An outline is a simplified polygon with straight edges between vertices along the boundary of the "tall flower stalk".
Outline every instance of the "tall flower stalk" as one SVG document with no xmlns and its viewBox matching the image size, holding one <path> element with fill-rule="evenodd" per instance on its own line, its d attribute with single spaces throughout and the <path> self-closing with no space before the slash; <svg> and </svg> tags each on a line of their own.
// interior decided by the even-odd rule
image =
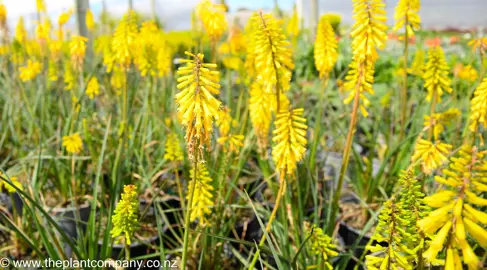
<svg viewBox="0 0 487 270">
<path fill-rule="evenodd" d="M 370 102 L 365 95 L 365 93 L 374 94 L 372 87 L 374 76 L 374 64 L 378 57 L 377 49 L 383 49 L 387 38 L 385 31 L 388 27 L 384 24 L 387 19 L 385 15 L 385 4 L 380 0 L 353 0 L 354 4 L 354 17 L 356 21 L 353 26 L 353 30 L 351 33 L 353 40 L 352 44 L 353 56 L 349 71 L 346 77 L 347 81 L 345 86 L 350 92 L 344 102 L 347 104 L 353 101 L 351 119 L 344 149 L 342 162 L 338 181 L 333 198 L 329 222 L 328 233 L 333 233 L 337 211 L 345 174 L 348 166 L 355 128 L 358 117 L 358 112 L 359 108 L 364 116 L 368 115 L 366 107 Z"/>
<path fill-rule="evenodd" d="M 400 116 L 401 122 L 401 126 L 400 139 L 404 136 L 406 125 L 407 113 L 408 93 L 408 58 L 409 42 L 409 38 L 414 36 L 414 30 L 418 30 L 420 25 L 420 18 L 418 14 L 420 7 L 420 0 L 399 0 L 394 16 L 396 22 L 393 30 L 397 31 L 404 27 L 404 46 L 403 81 L 403 86 L 401 90 L 400 98 L 401 106 L 400 104 L 401 112 Z"/>
<path fill-rule="evenodd" d="M 193 184 L 189 186 L 188 201 L 185 218 L 184 239 L 181 269 L 185 269 L 187 261 L 189 238 L 189 230 L 196 186 L 195 180 L 199 179 L 198 171 L 199 173 L 198 163 L 203 161 L 203 152 L 205 145 L 210 148 L 210 139 L 213 129 L 213 120 L 218 118 L 218 112 L 222 103 L 212 96 L 219 94 L 220 86 L 218 82 L 219 78 L 219 72 L 215 70 L 217 65 L 203 62 L 204 54 L 193 54 L 189 52 L 184 53 L 193 59 L 181 60 L 187 64 L 177 70 L 177 74 L 182 76 L 177 79 L 178 83 L 177 88 L 181 90 L 175 97 L 178 108 L 179 119 L 186 130 L 185 140 L 186 140 L 189 159 L 193 162 Z"/>
<path fill-rule="evenodd" d="M 276 198 L 275 204 L 266 227 L 266 232 L 270 233 L 272 223 L 276 215 L 283 195 L 284 195 L 286 188 L 286 176 L 290 177 L 294 176 L 296 168 L 298 162 L 301 161 L 306 151 L 306 147 L 307 141 L 305 136 L 307 130 L 306 119 L 302 117 L 305 109 L 302 108 L 291 110 L 283 110 L 277 115 L 275 123 L 276 127 L 273 132 L 274 136 L 272 140 L 276 143 L 272 150 L 272 155 L 276 165 L 276 169 L 279 174 L 279 189 Z M 253 269 L 259 257 L 260 249 L 257 250 L 249 267 L 249 270 Z M 266 238 L 266 234 L 264 234 L 259 243 L 259 248 L 264 245 Z"/>
<path fill-rule="evenodd" d="M 259 72 L 256 79 L 264 85 L 264 90 L 268 93 L 275 93 L 276 107 L 276 113 L 281 112 L 281 95 L 290 88 L 291 70 L 295 67 L 292 58 L 292 50 L 288 41 L 276 19 L 270 14 L 254 13 L 250 19 L 254 30 L 253 35 L 254 40 L 255 67 Z"/>
</svg>

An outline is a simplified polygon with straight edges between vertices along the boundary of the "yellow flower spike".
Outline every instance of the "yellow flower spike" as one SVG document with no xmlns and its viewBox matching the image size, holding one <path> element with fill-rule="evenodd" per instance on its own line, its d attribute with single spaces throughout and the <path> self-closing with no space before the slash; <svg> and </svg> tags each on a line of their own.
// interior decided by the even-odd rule
<svg viewBox="0 0 487 270">
<path fill-rule="evenodd" d="M 292 15 L 288 22 L 286 29 L 287 33 L 292 36 L 296 38 L 299 34 L 299 25 L 300 21 L 299 19 L 297 9 L 295 4 L 294 6 Z"/>
<path fill-rule="evenodd" d="M 460 117 L 460 111 L 456 108 L 452 108 L 442 113 L 436 113 L 432 116 L 425 116 L 424 125 L 427 129 L 432 128 L 433 128 L 433 133 L 435 141 L 436 140 L 438 140 L 439 136 L 440 133 L 444 131 L 445 127 L 445 125 L 449 125 L 453 120 L 453 119 L 458 117 L 459 115 Z"/>
<path fill-rule="evenodd" d="M 21 44 L 25 42 L 27 38 L 27 32 L 25 27 L 24 18 L 21 16 L 20 16 L 15 29 L 15 39 Z"/>
<path fill-rule="evenodd" d="M 233 25 L 230 30 L 228 38 L 228 42 L 224 42 L 220 47 L 222 50 L 227 50 L 226 54 L 231 53 L 235 55 L 238 55 L 242 53 L 245 53 L 247 49 L 247 44 L 245 44 L 249 41 L 247 40 L 242 32 L 242 28 L 237 25 Z M 226 49 L 224 44 L 227 44 Z M 225 53 L 220 52 L 220 53 L 225 54 Z"/>
<path fill-rule="evenodd" d="M 462 269 L 462 263 L 457 251 L 457 249 L 461 249 L 463 254 L 463 260 L 469 269 L 479 269 L 479 260 L 468 242 L 471 239 L 475 240 L 480 246 L 487 247 L 487 230 L 478 224 L 487 224 L 487 214 L 474 208 L 470 204 L 487 205 L 487 200 L 478 196 L 476 193 L 480 193 L 475 183 L 487 180 L 487 163 L 484 159 L 485 155 L 484 151 L 480 151 L 475 147 L 467 145 L 463 145 L 459 150 L 455 157 L 451 157 L 449 167 L 442 170 L 442 176 L 436 176 L 434 180 L 444 185 L 440 185 L 440 190 L 434 195 L 430 196 L 431 200 L 435 198 L 446 201 L 450 198 L 450 203 L 430 213 L 430 215 L 419 222 L 421 230 L 428 234 L 434 233 L 438 224 L 449 223 L 454 225 L 448 234 L 447 255 L 447 266 L 451 269 Z M 429 262 L 434 263 L 436 256 L 443 247 L 445 224 L 433 240 L 430 247 L 424 256 Z M 443 204 L 436 201 L 435 206 Z M 471 237 L 467 238 L 467 232 Z M 425 201 L 430 200 L 426 197 Z"/>
<path fill-rule="evenodd" d="M 32 80 L 37 77 L 37 75 L 41 73 L 42 69 L 42 67 L 40 63 L 36 61 L 28 60 L 28 61 L 27 65 L 19 68 L 19 78 L 24 82 Z"/>
<path fill-rule="evenodd" d="M 254 46 L 253 51 L 255 55 L 255 68 L 257 72 L 257 80 L 263 85 L 264 89 L 267 93 L 279 94 L 290 89 L 291 71 L 294 67 L 292 56 L 292 52 L 290 44 L 277 21 L 271 14 L 262 14 L 254 13 L 250 19 L 253 31 Z"/>
<path fill-rule="evenodd" d="M 239 71 L 243 65 L 243 63 L 239 56 L 227 56 L 222 59 L 223 64 L 226 68 Z"/>
<path fill-rule="evenodd" d="M 117 204 L 112 217 L 113 227 L 111 231 L 111 234 L 113 238 L 123 235 L 127 245 L 131 245 L 131 240 L 139 226 L 138 214 L 139 210 L 139 203 L 137 195 L 137 187 L 133 185 L 125 185 L 121 200 Z"/>
<path fill-rule="evenodd" d="M 162 33 L 154 21 L 144 21 L 140 29 L 139 38 L 139 42 L 137 42 L 137 53 L 134 60 L 138 67 L 142 76 L 150 75 L 151 76 L 155 76 L 159 70 L 158 69 L 159 65 L 158 64 L 159 55 L 158 55 L 161 50 L 166 49 L 164 45 L 164 40 L 162 36 Z"/>
<path fill-rule="evenodd" d="M 214 41 L 218 41 L 228 27 L 227 22 L 225 16 L 226 9 L 224 5 L 219 4 L 215 4 L 208 0 L 202 0 L 196 7 L 196 13 L 209 37 Z"/>
<path fill-rule="evenodd" d="M 46 12 L 46 7 L 45 0 L 36 0 L 36 8 L 38 13 Z"/>
<path fill-rule="evenodd" d="M 232 129 L 237 127 L 237 122 L 232 118 L 230 114 L 230 110 L 227 108 L 224 109 L 219 111 L 219 116 L 216 122 L 217 125 L 220 133 L 220 136 L 226 136 Z"/>
<path fill-rule="evenodd" d="M 164 159 L 166 159 L 172 161 L 180 161 L 184 160 L 183 152 L 182 151 L 178 137 L 176 133 L 172 132 L 167 136 L 165 144 L 165 150 Z"/>
<path fill-rule="evenodd" d="M 306 151 L 306 143 L 307 145 L 306 134 L 307 128 L 306 119 L 302 117 L 304 112 L 303 107 L 288 111 L 282 111 L 276 116 L 275 125 L 275 129 L 273 132 L 273 142 L 276 143 L 272 150 L 273 159 L 276 165 L 276 169 L 283 173 L 293 175 L 299 161 L 301 161 Z"/>
<path fill-rule="evenodd" d="M 190 172 L 191 180 L 188 186 L 188 192 L 187 196 L 188 201 L 191 195 L 192 194 L 188 193 L 194 189 L 194 193 L 192 203 L 190 209 L 190 220 L 194 221 L 199 218 L 199 224 L 204 226 L 208 224 L 207 215 L 211 214 L 211 207 L 214 205 L 212 192 L 214 188 L 211 185 L 212 180 L 207 169 L 206 165 L 203 163 L 199 163 L 197 166 L 196 179 L 195 176 L 193 167 Z"/>
<path fill-rule="evenodd" d="M 486 50 L 487 52 L 487 37 L 478 37 L 478 38 L 471 40 L 468 44 L 472 49 L 473 51 L 477 51 L 477 50 L 481 52 L 481 54 L 485 53 Z"/>
<path fill-rule="evenodd" d="M 95 23 L 93 14 L 91 10 L 92 9 L 88 9 L 87 8 L 85 17 L 86 25 L 89 31 L 93 31 L 94 27 L 95 27 Z"/>
<path fill-rule="evenodd" d="M 110 83 L 111 85 L 116 91 L 117 96 L 121 95 L 120 94 L 120 90 L 122 89 L 124 82 L 124 72 L 118 67 L 114 67 L 110 80 Z"/>
<path fill-rule="evenodd" d="M 224 146 L 225 151 L 234 152 L 234 153 L 238 153 L 240 149 L 243 145 L 244 135 L 236 135 L 231 134 L 224 136 L 217 139 L 217 141 L 220 145 Z"/>
<path fill-rule="evenodd" d="M 447 159 L 446 154 L 447 156 L 450 150 L 451 150 L 452 146 L 448 144 L 442 143 L 439 140 L 434 143 L 426 140 L 421 139 L 417 142 L 414 154 L 411 158 L 413 162 L 420 161 L 423 167 L 423 171 L 427 174 L 432 174 L 433 170 L 441 166 Z"/>
<path fill-rule="evenodd" d="M 210 148 L 210 136 L 213 130 L 213 119 L 218 119 L 221 102 L 216 99 L 212 94 L 219 94 L 220 86 L 218 82 L 219 78 L 219 72 L 214 70 L 216 68 L 216 64 L 203 63 L 203 54 L 199 54 L 195 55 L 188 52 L 184 52 L 193 59 L 182 60 L 187 65 L 179 68 L 177 73 L 182 76 L 177 79 L 178 83 L 177 88 L 181 90 L 175 97 L 178 108 L 178 113 L 181 118 L 181 123 L 186 129 L 186 134 L 185 139 L 188 145 L 190 159 L 193 158 L 195 144 L 198 139 L 202 148 L 204 143 Z"/>
<path fill-rule="evenodd" d="M 49 64 L 51 64 L 53 62 L 58 62 L 61 58 L 63 55 L 62 56 L 64 46 L 64 42 L 60 40 L 56 40 L 55 42 L 54 40 L 49 43 L 49 50 L 50 58 Z"/>
<path fill-rule="evenodd" d="M 360 94 L 360 102 L 361 100 L 360 109 L 363 116 L 367 117 L 368 115 L 366 108 L 370 103 L 369 99 L 365 96 L 365 92 L 366 93 L 373 95 L 374 91 L 372 87 L 374 80 L 374 67 L 372 61 L 363 62 L 359 64 L 353 60 L 349 66 L 349 71 L 345 77 L 346 81 L 344 85 L 345 89 L 349 92 L 348 96 L 344 100 L 344 104 L 349 104 L 354 100 L 358 86 Z"/>
<path fill-rule="evenodd" d="M 425 66 L 425 51 L 420 49 L 417 50 L 410 69 L 408 69 L 408 73 L 421 77 L 422 77 L 424 72 Z"/>
<path fill-rule="evenodd" d="M 113 54 L 104 56 L 110 58 L 105 61 L 108 62 L 112 62 L 118 65 L 124 70 L 128 69 L 128 68 L 134 59 L 136 50 L 136 44 L 138 33 L 136 21 L 136 15 L 131 9 L 122 19 L 116 29 L 112 39 L 111 48 Z"/>
<path fill-rule="evenodd" d="M 462 67 L 458 73 L 458 76 L 459 78 L 468 82 L 475 82 L 478 77 L 478 73 L 471 65 L 463 66 L 462 64 Z"/>
<path fill-rule="evenodd" d="M 331 258 L 338 256 L 337 248 L 333 241 L 332 237 L 329 236 L 323 232 L 323 230 L 315 225 L 311 225 L 307 222 L 304 223 L 304 228 L 308 238 L 309 236 L 309 243 L 311 247 L 311 250 L 313 253 L 321 256 L 325 262 L 325 269 L 332 270 L 333 268 L 329 262 Z"/>
<path fill-rule="evenodd" d="M 452 222 L 451 221 L 447 221 L 433 239 L 428 250 L 424 253 L 424 258 L 428 261 L 430 262 L 436 259 L 436 257 L 439 252 L 443 247 L 443 243 L 444 243 L 452 226 Z"/>
<path fill-rule="evenodd" d="M 469 233 L 482 247 L 487 248 L 487 230 L 484 229 L 480 226 L 474 222 L 467 218 L 464 218 L 465 229 L 469 232 Z"/>
<path fill-rule="evenodd" d="M 474 92 L 474 96 L 471 101 L 471 113 L 469 118 L 470 122 L 469 127 L 472 132 L 476 132 L 479 124 L 481 124 L 485 127 L 487 127 L 487 76 L 477 87 Z"/>
<path fill-rule="evenodd" d="M 36 26 L 35 32 L 36 36 L 37 39 L 42 42 L 46 42 L 46 41 L 50 40 L 50 36 L 51 26 L 49 21 L 47 20 L 46 20 L 42 23 L 38 22 Z"/>
<path fill-rule="evenodd" d="M 82 140 L 79 134 L 77 133 L 75 133 L 69 136 L 63 136 L 62 139 L 62 146 L 64 146 L 65 147 L 67 152 L 73 154 L 77 154 L 81 152 L 82 148 Z"/>
<path fill-rule="evenodd" d="M 58 18 L 58 26 L 61 27 L 65 25 L 69 20 L 72 14 L 73 14 L 73 10 L 71 9 L 67 11 L 62 13 L 61 14 Z"/>
<path fill-rule="evenodd" d="M 76 83 L 76 78 L 72 69 L 72 66 L 70 62 L 68 60 L 65 64 L 65 71 L 64 76 L 65 90 L 73 90 Z"/>
<path fill-rule="evenodd" d="M 69 45 L 71 57 L 71 60 L 73 65 L 73 69 L 76 71 L 80 72 L 82 69 L 86 52 L 86 42 L 89 40 L 85 37 L 79 36 L 73 36 L 71 41 Z"/>
<path fill-rule="evenodd" d="M 58 67 L 54 62 L 50 61 L 48 67 L 48 75 L 49 81 L 54 82 L 58 80 L 58 76 L 57 71 L 58 71 Z"/>
<path fill-rule="evenodd" d="M 6 25 L 7 19 L 7 10 L 4 4 L 2 3 L 0 3 L 0 27 L 1 25 L 3 29 Z"/>
<path fill-rule="evenodd" d="M 322 16 L 318 25 L 315 43 L 314 50 L 314 57 L 315 65 L 320 74 L 320 77 L 328 76 L 329 73 L 333 68 L 338 58 L 338 43 L 333 29 L 326 17 Z"/>
<path fill-rule="evenodd" d="M 351 34 L 350 34 L 353 39 L 352 45 L 354 62 L 359 63 L 372 61 L 373 63 L 378 57 L 377 49 L 383 49 L 386 44 L 387 36 L 385 32 L 388 28 L 385 23 L 387 19 L 385 15 L 385 4 L 379 0 L 353 0 L 353 12 L 355 20 Z"/>
<path fill-rule="evenodd" d="M 414 31 L 419 30 L 421 21 L 418 14 L 420 7 L 420 0 L 400 0 L 397 5 L 395 11 L 394 18 L 396 22 L 393 29 L 394 31 L 398 31 L 405 27 L 406 29 L 406 33 L 408 37 L 414 36 Z"/>
<path fill-rule="evenodd" d="M 167 76 L 171 71 L 172 63 L 172 50 L 169 46 L 166 41 L 161 41 L 160 43 L 160 47 L 157 54 L 157 66 L 158 76 L 161 77 Z"/>
<path fill-rule="evenodd" d="M 96 96 L 99 95 L 100 90 L 100 86 L 96 77 L 94 76 L 93 76 L 88 83 L 86 91 L 86 95 L 91 99 L 92 99 Z"/>
<path fill-rule="evenodd" d="M 444 53 L 441 47 L 437 46 L 436 47 L 430 48 L 428 52 L 428 60 L 423 77 L 425 81 L 424 87 L 427 89 L 428 93 L 426 100 L 431 101 L 435 98 L 435 102 L 441 101 L 441 97 L 445 91 L 451 94 L 452 90 L 450 85 L 451 81 L 448 75 L 449 71 L 449 68 L 445 58 Z"/>
</svg>

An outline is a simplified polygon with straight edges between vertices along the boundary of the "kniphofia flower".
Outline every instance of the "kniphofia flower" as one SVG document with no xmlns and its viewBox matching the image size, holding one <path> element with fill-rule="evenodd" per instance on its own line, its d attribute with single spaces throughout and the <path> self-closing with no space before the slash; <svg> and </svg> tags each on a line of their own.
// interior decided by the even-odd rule
<svg viewBox="0 0 487 270">
<path fill-rule="evenodd" d="M 445 91 L 451 94 L 452 90 L 450 85 L 451 81 L 448 75 L 449 71 L 449 68 L 445 58 L 443 50 L 438 46 L 429 49 L 428 54 L 428 60 L 423 77 L 425 81 L 424 87 L 427 89 L 428 93 L 426 100 L 431 102 L 434 98 L 436 101 L 441 101 L 441 97 Z"/>
<path fill-rule="evenodd" d="M 474 92 L 474 96 L 471 101 L 471 113 L 469 118 L 470 122 L 469 128 L 472 132 L 476 132 L 480 123 L 485 127 L 487 127 L 487 78 L 484 78 L 482 82 L 478 85 Z"/>
<path fill-rule="evenodd" d="M 2 3 L 0 3 L 0 27 L 1 27 L 5 30 L 6 30 L 7 16 L 7 11 L 6 6 Z"/>
<path fill-rule="evenodd" d="M 195 172 L 195 168 L 191 169 L 190 173 L 191 181 L 189 182 L 187 198 L 189 201 L 191 196 L 190 192 L 193 191 L 194 192 L 192 201 L 190 207 L 190 220 L 193 221 L 199 219 L 200 225 L 206 225 L 208 222 L 207 215 L 211 213 L 211 207 L 214 205 L 212 192 L 214 188 L 211 184 L 212 180 L 206 167 L 205 163 L 201 163 L 197 165 L 196 175 Z"/>
<path fill-rule="evenodd" d="M 447 159 L 446 154 L 447 156 L 452 148 L 452 146 L 448 144 L 437 141 L 433 143 L 433 142 L 421 139 L 416 143 L 416 147 L 413 155 L 411 158 L 413 162 L 420 161 L 423 167 L 423 171 L 427 174 L 432 174 L 433 170 L 441 166 Z"/>
<path fill-rule="evenodd" d="M 276 129 L 273 132 L 273 142 L 276 143 L 272 150 L 273 159 L 276 165 L 276 169 L 283 173 L 293 175 L 296 169 L 298 161 L 301 161 L 306 151 L 306 143 L 307 145 L 306 134 L 307 129 L 306 120 L 303 116 L 304 109 L 302 108 L 291 110 L 284 110 L 277 114 L 275 122 Z"/>
<path fill-rule="evenodd" d="M 333 268 L 330 262 L 331 258 L 338 256 L 337 248 L 333 241 L 332 237 L 329 236 L 323 232 L 323 230 L 315 225 L 310 225 L 309 223 L 305 222 L 304 226 L 307 237 L 311 246 L 311 251 L 316 254 L 320 255 L 320 257 L 324 260 L 325 270 L 332 270 Z"/>
<path fill-rule="evenodd" d="M 29 81 L 35 78 L 42 70 L 41 64 L 40 63 L 36 61 L 28 60 L 28 61 L 27 65 L 19 68 L 20 73 L 19 77 L 23 82 Z"/>
<path fill-rule="evenodd" d="M 73 36 L 69 46 L 70 48 L 71 60 L 73 65 L 73 69 L 77 71 L 81 71 L 83 66 L 85 56 L 86 52 L 86 42 L 89 40 L 85 37 L 81 36 Z"/>
<path fill-rule="evenodd" d="M 92 12 L 91 9 L 87 9 L 86 12 L 85 21 L 86 19 L 86 25 L 88 29 L 88 30 L 92 31 L 94 29 L 95 25 L 94 17 Z"/>
<path fill-rule="evenodd" d="M 418 13 L 420 8 L 420 0 L 400 0 L 397 5 L 395 11 L 394 18 L 396 22 L 393 30 L 397 31 L 405 27 L 407 36 L 409 37 L 414 36 L 414 32 L 420 28 L 420 21 L 421 23 L 420 17 Z"/>
<path fill-rule="evenodd" d="M 99 95 L 100 90 L 100 86 L 96 77 L 97 76 L 93 76 L 89 81 L 86 90 L 86 95 L 91 99 L 92 99 L 96 96 Z"/>
<path fill-rule="evenodd" d="M 135 56 L 138 31 L 136 21 L 135 14 L 131 9 L 123 18 L 115 30 L 112 41 L 112 50 L 113 54 L 105 56 L 110 58 L 110 60 L 104 60 L 117 64 L 124 70 L 128 68 L 132 62 Z"/>
<path fill-rule="evenodd" d="M 67 152 L 69 153 L 76 154 L 80 153 L 82 149 L 82 140 L 78 132 L 73 134 L 68 136 L 63 136 L 62 139 L 62 146 L 64 146 L 65 147 Z"/>
<path fill-rule="evenodd" d="M 123 235 L 127 245 L 131 245 L 131 240 L 139 226 L 138 216 L 139 208 L 139 203 L 137 195 L 137 187 L 133 185 L 125 185 L 121 200 L 117 204 L 112 217 L 113 227 L 111 231 L 111 234 L 113 238 Z"/>
<path fill-rule="evenodd" d="M 447 245 L 446 262 L 445 269 L 462 269 L 462 263 L 456 250 L 462 250 L 463 262 L 470 269 L 478 269 L 480 261 L 470 245 L 469 240 L 473 239 L 482 247 L 487 248 L 487 232 L 482 225 L 487 225 L 487 214 L 475 207 L 487 206 L 487 199 L 477 195 L 487 191 L 486 179 L 487 175 L 487 163 L 485 159 L 485 151 L 479 152 L 475 146 L 463 145 L 456 157 L 449 158 L 451 162 L 448 169 L 444 169 L 442 175 L 435 176 L 435 181 L 441 184 L 440 189 L 436 194 L 425 198 L 425 202 L 436 209 L 418 223 L 420 228 L 424 233 L 432 235 L 432 239 L 429 249 L 423 254 L 427 262 L 434 262 L 438 254 L 444 247 L 447 239 L 451 239 Z"/>
<path fill-rule="evenodd" d="M 58 18 L 58 26 L 61 27 L 65 25 L 69 20 L 72 14 L 73 14 L 73 10 L 71 9 L 67 11 L 62 13 L 61 14 Z"/>
<path fill-rule="evenodd" d="M 210 136 L 213 130 L 213 119 L 218 119 L 218 114 L 221 104 L 213 95 L 219 94 L 220 86 L 218 82 L 219 78 L 219 73 L 216 69 L 216 64 L 206 63 L 203 62 L 204 54 L 184 53 L 193 59 L 181 60 L 187 65 L 178 69 L 177 74 L 183 75 L 177 79 L 178 85 L 176 87 L 182 91 L 175 96 L 178 107 L 178 111 L 182 124 L 186 129 L 186 134 L 185 138 L 188 144 L 188 148 L 190 153 L 190 159 L 192 157 L 195 144 L 210 146 Z"/>
<path fill-rule="evenodd" d="M 25 28 L 24 20 L 22 16 L 20 16 L 15 29 L 15 38 L 18 42 L 22 44 L 25 40 L 26 41 L 27 36 L 27 32 Z"/>
<path fill-rule="evenodd" d="M 226 9 L 224 5 L 219 4 L 215 4 L 208 0 L 203 0 L 196 6 L 196 13 L 202 23 L 205 30 L 210 38 L 214 41 L 218 41 L 223 33 L 227 28 L 227 22 L 225 16 Z"/>
<path fill-rule="evenodd" d="M 165 148 L 164 160 L 165 159 L 172 161 L 180 161 L 184 160 L 184 158 L 183 154 L 177 134 L 173 132 L 170 132 L 166 139 Z"/>
<path fill-rule="evenodd" d="M 314 50 L 314 57 L 315 65 L 320 74 L 320 77 L 328 76 L 329 72 L 333 69 L 338 57 L 338 53 L 337 49 L 338 45 L 334 30 L 329 22 L 326 18 L 322 17 L 318 25 L 315 43 Z"/>
<path fill-rule="evenodd" d="M 359 94 L 360 108 L 364 116 L 368 115 L 366 108 L 370 102 L 365 95 L 365 93 L 374 94 L 372 87 L 374 79 L 374 64 L 378 56 L 377 50 L 385 48 L 385 42 L 387 38 L 385 31 L 388 28 L 385 24 L 386 19 L 385 12 L 385 4 L 378 0 L 353 0 L 354 6 L 353 10 L 355 21 L 351 35 L 353 39 L 352 44 L 353 59 L 349 67 L 349 71 L 346 77 L 345 89 L 349 91 L 348 97 L 343 102 L 348 105 L 355 97 L 358 90 Z"/>
<path fill-rule="evenodd" d="M 445 125 L 449 125 L 456 117 L 460 116 L 460 111 L 456 108 L 452 108 L 442 113 L 436 113 L 435 112 L 433 116 L 425 116 L 424 125 L 426 129 L 428 129 L 432 128 L 433 130 L 434 139 L 436 140 L 439 138 L 439 134 L 444 131 L 444 127 Z"/>
<path fill-rule="evenodd" d="M 290 88 L 291 70 L 295 67 L 292 58 L 292 51 L 289 42 L 283 32 L 281 27 L 275 18 L 270 14 L 262 14 L 254 13 L 250 19 L 253 26 L 254 44 L 253 52 L 255 55 L 255 68 L 257 71 L 257 78 L 264 87 L 265 91 L 269 93 L 277 93 L 286 91 Z"/>
</svg>

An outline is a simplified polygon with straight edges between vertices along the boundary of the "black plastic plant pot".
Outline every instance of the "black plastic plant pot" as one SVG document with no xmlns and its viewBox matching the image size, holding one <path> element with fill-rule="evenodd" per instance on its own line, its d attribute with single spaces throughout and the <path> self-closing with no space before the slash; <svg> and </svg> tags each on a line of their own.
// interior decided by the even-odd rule
<svg viewBox="0 0 487 270">
<path fill-rule="evenodd" d="M 51 212 L 57 221 L 59 225 L 66 233 L 68 235 L 75 239 L 78 237 L 78 226 L 83 232 L 86 228 L 86 225 L 88 221 L 90 214 L 91 210 L 91 206 L 89 203 L 85 203 L 77 207 L 54 208 Z"/>
<path fill-rule="evenodd" d="M 19 194 L 15 192 L 15 193 L 10 194 L 2 193 L 0 195 L 0 205 L 5 205 L 8 211 L 13 214 L 14 212 L 20 217 L 22 216 L 23 206 L 23 202 Z"/>
<path fill-rule="evenodd" d="M 236 224 L 235 229 L 236 234 L 240 237 L 244 236 L 244 238 L 239 240 L 244 240 L 250 242 L 259 242 L 262 236 L 262 230 L 258 220 L 254 214 L 247 223 L 248 224 L 242 223 Z M 234 247 L 234 248 L 239 249 L 240 244 L 239 243 L 231 242 Z M 235 236 L 232 231 L 228 237 L 235 238 Z M 245 231 L 245 235 L 244 235 L 244 231 Z"/>
<path fill-rule="evenodd" d="M 139 257 L 153 253 L 156 253 L 156 251 L 153 247 L 159 247 L 159 236 L 155 236 L 145 241 L 138 241 L 130 244 L 130 258 L 134 258 Z M 119 259 L 123 259 L 124 254 L 121 254 L 125 252 L 125 246 L 122 244 L 113 244 L 111 253 L 111 257 L 115 260 Z M 158 267 L 148 267 L 143 259 L 139 261 L 137 261 L 137 265 L 142 265 L 141 269 L 161 269 Z M 153 261 L 160 261 L 158 256 L 149 259 Z M 140 268 L 136 267 L 129 267 L 125 269 L 132 270 L 136 270 Z M 152 265 L 159 265 L 156 263 L 152 263 Z"/>
<path fill-rule="evenodd" d="M 84 204 L 77 207 L 54 208 L 51 212 L 51 214 L 66 234 L 74 241 L 78 238 L 78 230 L 81 230 L 83 233 L 86 229 L 86 225 L 88 221 L 90 215 L 91 209 L 91 205 L 86 202 Z M 66 241 L 64 251 L 66 256 L 71 257 L 72 249 Z"/>
</svg>

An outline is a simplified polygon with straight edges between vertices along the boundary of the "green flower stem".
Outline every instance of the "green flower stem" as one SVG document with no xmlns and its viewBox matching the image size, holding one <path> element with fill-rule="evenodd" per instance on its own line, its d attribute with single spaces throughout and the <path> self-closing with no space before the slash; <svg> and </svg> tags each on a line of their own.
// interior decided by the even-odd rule
<svg viewBox="0 0 487 270">
<path fill-rule="evenodd" d="M 338 182 L 333 196 L 332 209 L 331 207 L 330 218 L 328 224 L 328 234 L 332 234 L 334 230 L 336 217 L 338 209 L 338 205 L 344 180 L 345 175 L 348 165 L 353 141 L 353 137 L 358 116 L 358 112 L 360 97 L 360 89 L 357 84 L 356 88 L 351 117 L 351 119 L 344 149 Z M 361 73 L 358 78 L 357 83 L 361 81 L 365 71 L 362 69 Z"/>
<path fill-rule="evenodd" d="M 184 270 L 186 269 L 187 253 L 188 249 L 189 229 L 191 223 L 190 221 L 190 217 L 191 209 L 193 201 L 194 193 L 196 188 L 197 174 L 198 156 L 199 156 L 198 152 L 194 157 L 194 167 L 193 176 L 194 174 L 193 181 L 194 181 L 193 186 L 190 192 L 190 198 L 189 198 L 185 217 L 185 221 L 183 243 L 183 249 L 181 265 L 181 269 Z M 195 149 L 198 149 L 198 145 L 197 143 Z"/>
</svg>

